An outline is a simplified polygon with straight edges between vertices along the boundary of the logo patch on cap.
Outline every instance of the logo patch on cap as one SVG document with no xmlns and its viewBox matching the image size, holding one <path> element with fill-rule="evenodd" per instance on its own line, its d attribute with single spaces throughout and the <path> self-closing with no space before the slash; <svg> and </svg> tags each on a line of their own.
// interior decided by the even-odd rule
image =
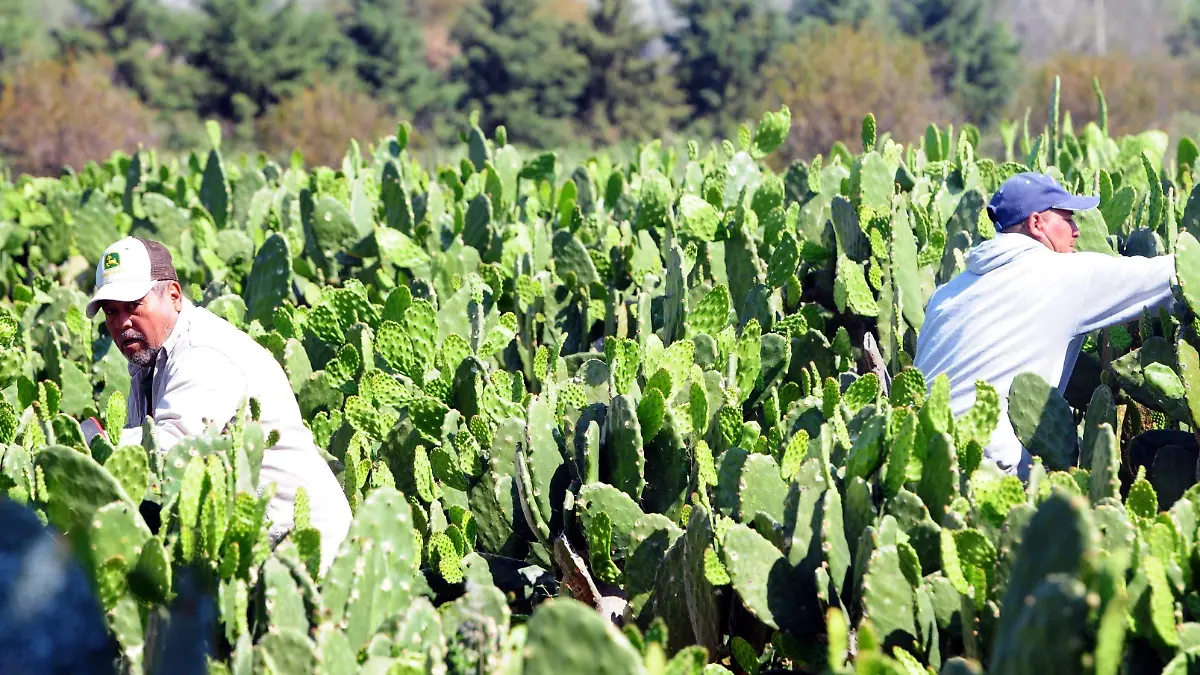
<svg viewBox="0 0 1200 675">
<path fill-rule="evenodd" d="M 106 271 L 114 269 L 120 266 L 120 257 L 119 253 L 114 251 L 105 255 L 103 263 L 103 269 Z"/>
</svg>

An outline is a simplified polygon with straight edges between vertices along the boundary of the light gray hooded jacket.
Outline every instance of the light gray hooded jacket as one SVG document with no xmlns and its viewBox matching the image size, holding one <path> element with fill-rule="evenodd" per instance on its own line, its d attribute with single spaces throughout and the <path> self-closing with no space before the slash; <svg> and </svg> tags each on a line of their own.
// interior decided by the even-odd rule
<svg viewBox="0 0 1200 675">
<path fill-rule="evenodd" d="M 1146 307 L 1153 311 L 1171 304 L 1174 255 L 1153 258 L 1112 256 L 1094 252 L 1057 253 L 1024 234 L 999 234 L 968 251 L 965 271 L 937 289 L 928 303 L 914 361 L 931 385 L 935 377 L 945 372 L 950 383 L 952 413 L 958 417 L 974 404 L 976 380 L 986 380 L 1000 395 L 1001 419 L 984 453 L 1006 471 L 1026 478 L 1033 458 L 1016 437 L 1007 415 L 1007 395 L 1014 377 L 1027 370 L 1035 373 L 1064 392 L 1085 338 L 1092 331 L 1138 319 Z"/>
</svg>

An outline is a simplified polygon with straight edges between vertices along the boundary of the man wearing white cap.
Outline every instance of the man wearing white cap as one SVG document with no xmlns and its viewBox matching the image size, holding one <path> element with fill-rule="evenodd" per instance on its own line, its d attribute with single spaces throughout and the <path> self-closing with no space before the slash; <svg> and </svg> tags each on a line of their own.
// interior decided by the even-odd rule
<svg viewBox="0 0 1200 675">
<path fill-rule="evenodd" d="M 260 473 L 260 489 L 274 482 L 275 494 L 268 506 L 272 542 L 277 542 L 293 525 L 293 500 L 298 488 L 304 487 L 309 497 L 312 526 L 321 531 L 322 569 L 328 566 L 349 529 L 351 511 L 339 484 L 316 448 L 284 371 L 269 351 L 222 318 L 189 302 L 183 295 L 168 249 L 156 242 L 128 236 L 106 249 L 96 270 L 96 289 L 85 310 L 89 319 L 102 310 L 109 334 L 130 364 L 131 382 L 126 426 L 112 442 L 121 446 L 142 443 L 142 419 L 153 417 L 155 442 L 163 452 L 187 437 L 202 434 L 210 425 L 219 429 L 232 420 L 249 397 L 258 400 L 263 429 L 280 433 L 278 442 L 265 450 Z"/>
</svg>

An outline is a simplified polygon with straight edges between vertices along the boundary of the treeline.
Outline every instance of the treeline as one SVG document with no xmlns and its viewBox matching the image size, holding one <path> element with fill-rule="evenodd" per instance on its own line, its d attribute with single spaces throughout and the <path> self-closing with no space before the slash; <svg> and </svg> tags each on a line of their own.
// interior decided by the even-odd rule
<svg viewBox="0 0 1200 675">
<path fill-rule="evenodd" d="M 1032 123 L 1040 124 L 1049 80 L 1062 73 L 1066 106 L 1080 122 L 1092 114 L 1091 79 L 1099 76 L 1108 94 L 1114 133 L 1156 125 L 1193 125 L 1184 112 L 1200 89 L 1193 57 L 1200 23 L 1185 16 L 1162 53 L 1138 56 L 1061 54 L 1040 65 L 1026 64 L 1017 38 L 986 0 L 670 0 L 672 20 L 654 21 L 629 0 L 349 0 L 301 5 L 293 0 L 194 0 L 188 7 L 151 0 L 73 0 L 71 18 L 54 25 L 38 2 L 0 0 L 0 159 L 14 172 L 46 174 L 140 144 L 182 150 L 202 143 L 204 119 L 218 119 L 237 148 L 262 149 L 282 159 L 298 148 L 308 162 L 337 163 L 349 138 L 369 138 L 392 131 L 400 118 L 412 122 L 419 147 L 435 148 L 454 138 L 472 111 L 486 130 L 504 124 L 512 142 L 537 147 L 604 146 L 678 133 L 705 138 L 731 137 L 739 123 L 786 103 L 793 113 L 790 155 L 816 155 L 839 139 L 854 147 L 862 114 L 874 112 L 882 130 L 902 140 L 914 139 L 929 122 L 974 124 L 990 134 L 1003 119 L 1019 119 L 1033 105 Z"/>
</svg>

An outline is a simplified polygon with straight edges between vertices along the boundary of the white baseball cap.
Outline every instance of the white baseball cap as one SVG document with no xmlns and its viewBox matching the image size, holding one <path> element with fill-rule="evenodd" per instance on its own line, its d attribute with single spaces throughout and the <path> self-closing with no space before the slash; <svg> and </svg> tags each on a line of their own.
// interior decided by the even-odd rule
<svg viewBox="0 0 1200 675">
<path fill-rule="evenodd" d="M 158 281 L 169 280 L 178 281 L 170 253 L 161 243 L 133 237 L 126 237 L 113 244 L 103 253 L 96 269 L 96 286 L 94 294 L 86 306 L 86 317 L 93 318 L 103 301 L 133 302 L 144 297 Z"/>
</svg>

